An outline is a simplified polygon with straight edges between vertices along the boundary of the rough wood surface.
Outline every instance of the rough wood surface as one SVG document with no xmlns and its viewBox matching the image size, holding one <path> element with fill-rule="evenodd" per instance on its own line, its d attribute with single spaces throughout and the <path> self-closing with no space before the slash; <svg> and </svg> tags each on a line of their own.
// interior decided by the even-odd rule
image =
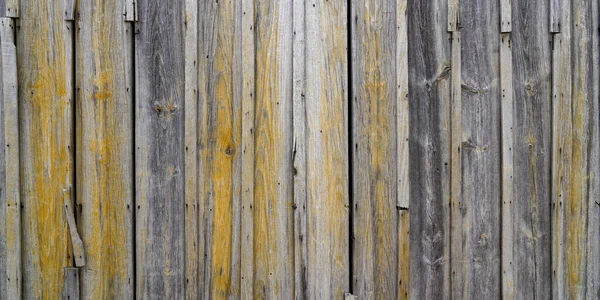
<svg viewBox="0 0 600 300">
<path fill-rule="evenodd" d="M 184 0 L 170 1 L 149 0 L 139 3 L 139 22 L 135 24 L 135 78 L 135 120 L 136 236 L 136 295 L 140 298 L 162 299 L 167 298 L 183 298 L 185 294 L 185 260 L 184 226 L 185 197 L 184 193 L 185 163 L 184 115 L 185 101 Z"/>
<path fill-rule="evenodd" d="M 4 17 L 17 18 L 19 17 L 20 7 L 20 0 L 0 0 L 0 17 Z"/>
<path fill-rule="evenodd" d="M 255 74 L 256 78 L 255 125 L 254 220 L 254 298 L 293 298 L 294 286 L 294 264 L 293 235 L 287 234 L 293 231 L 293 168 L 292 164 L 293 144 L 292 112 L 293 106 L 292 99 L 293 95 L 292 70 L 293 23 L 292 0 L 282 1 L 256 1 L 254 9 L 256 18 L 255 47 Z"/>
<path fill-rule="evenodd" d="M 63 268 L 73 266 L 72 250 L 63 207 L 63 189 L 73 186 L 73 119 L 73 30 L 71 21 L 64 21 L 62 16 L 64 12 L 63 1 L 53 1 L 21 0 L 22 9 L 17 34 L 18 53 L 17 57 L 19 90 L 20 140 L 22 215 L 23 220 L 22 237 L 23 256 L 22 264 L 23 276 L 23 298 L 44 298 L 57 299 L 63 296 L 64 285 Z"/>
<path fill-rule="evenodd" d="M 78 224 L 87 255 L 87 266 L 81 269 L 81 297 L 132 298 L 135 280 L 133 273 L 133 213 L 134 209 L 133 198 L 134 177 L 133 164 L 133 70 L 132 25 L 122 21 L 122 0 L 103 1 L 91 0 L 80 0 L 76 23 L 76 82 L 77 100 L 76 104 L 77 180 L 77 204 Z"/>
<path fill-rule="evenodd" d="M 6 195 L 6 187 L 7 183 L 6 178 L 6 146 L 6 135 L 5 126 L 6 116 L 4 108 L 5 104 L 4 103 L 6 97 L 4 95 L 4 84 L 0 84 L 0 164 L 0 297 L 3 299 L 7 298 L 7 288 L 8 280 L 7 259 L 8 257 L 6 249 L 6 213 L 7 208 Z M 4 71 L 0 68 L 0 82 L 3 82 L 3 75 Z M 2 31 L 0 31 L 0 47 L 7 42 L 2 42 Z M 2 56 L 0 54 L 0 66 L 4 67 Z M 0 22 L 7 21 L 0 18 Z M 2 22 L 0 25 L 5 26 Z"/>
<path fill-rule="evenodd" d="M 552 123 L 551 104 L 552 91 L 551 78 L 551 34 L 547 31 L 549 21 L 547 15 L 536 12 L 548 12 L 548 2 L 539 1 L 513 0 L 513 30 L 511 34 L 512 64 L 513 109 L 511 113 L 513 121 L 513 147 L 508 149 L 513 158 L 513 197 L 512 201 L 513 247 L 513 279 L 515 299 L 552 299 L 551 275 L 551 226 L 550 222 L 551 210 L 551 163 Z"/>
<path fill-rule="evenodd" d="M 463 0 L 461 4 L 461 16 L 469 16 L 461 19 L 461 44 L 462 112 L 463 143 L 461 148 L 462 162 L 462 212 L 464 216 L 463 239 L 464 246 L 462 261 L 464 272 L 462 282 L 457 282 L 456 286 L 462 286 L 464 292 L 462 297 L 477 299 L 499 298 L 501 293 L 500 232 L 501 174 L 500 105 L 501 101 L 499 47 L 500 43 L 499 3 L 491 1 Z"/>
<path fill-rule="evenodd" d="M 353 293 L 359 298 L 397 298 L 398 268 L 397 155 L 397 122 L 396 35 L 396 0 L 387 0 L 351 1 L 353 82 L 352 87 L 353 92 L 351 124 L 353 136 L 352 155 L 353 180 L 352 185 L 354 199 L 353 204 L 353 279 Z"/>
<path fill-rule="evenodd" d="M 306 67 L 304 103 L 306 111 L 294 111 L 305 115 L 306 179 L 306 213 L 310 220 L 306 229 L 307 262 L 307 299 L 341 299 L 345 292 L 349 291 L 349 241 L 348 237 L 349 203 L 348 121 L 347 40 L 347 4 L 342 1 L 321 1 L 313 2 L 307 1 L 305 16 L 307 42 L 304 62 Z"/>
<path fill-rule="evenodd" d="M 198 153 L 197 149 L 198 141 L 198 84 L 198 1 L 192 0 L 185 0 L 185 6 L 184 22 L 185 56 L 185 123 L 184 127 L 185 137 L 185 241 L 186 299 L 198 299 L 202 293 L 199 289 L 199 261 L 204 259 L 199 256 L 198 226 L 200 218 L 198 202 L 199 198 L 198 191 Z"/>
<path fill-rule="evenodd" d="M 451 96 L 450 91 L 451 76 L 455 70 L 450 55 L 450 36 L 445 27 L 448 5 L 448 1 L 422 1 L 410 0 L 408 4 L 408 14 L 408 27 L 409 99 L 415 101 L 409 101 L 410 133 L 410 194 L 411 200 L 409 209 L 411 238 L 410 243 L 410 299 L 444 299 L 450 297 L 448 280 L 449 258 L 448 230 L 446 226 L 448 218 L 448 168 L 450 163 L 447 151 L 448 135 L 451 128 L 449 112 Z M 400 217 L 406 212 L 400 209 Z"/>
<path fill-rule="evenodd" d="M 65 286 L 64 291 L 62 297 L 63 300 L 80 300 L 80 291 L 79 272 L 79 268 L 64 268 L 64 280 Z"/>
<path fill-rule="evenodd" d="M 22 281 L 21 270 L 21 212 L 19 142 L 19 126 L 17 66 L 17 51 L 15 43 L 15 21 L 9 18 L 1 18 L 0 23 L 0 34 L 2 73 L 2 118 L 0 127 L 3 137 L 0 143 L 2 149 L 0 182 L 2 183 L 0 194 L 0 213 L 1 219 L 0 232 L 0 254 L 0 270 L 5 271 L 5 276 L 0 284 L 0 295 L 5 295 L 7 299 L 17 299 L 21 297 L 21 285 Z"/>
<path fill-rule="evenodd" d="M 133 22 L 138 21 L 138 0 L 119 0 L 122 1 L 123 9 L 122 15 L 124 20 L 127 21 Z"/>
</svg>

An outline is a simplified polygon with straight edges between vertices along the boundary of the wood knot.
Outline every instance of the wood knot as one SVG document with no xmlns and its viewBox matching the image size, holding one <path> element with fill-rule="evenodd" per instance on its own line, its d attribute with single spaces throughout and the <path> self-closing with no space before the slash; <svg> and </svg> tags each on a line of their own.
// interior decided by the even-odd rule
<svg viewBox="0 0 600 300">
<path fill-rule="evenodd" d="M 230 146 L 228 146 L 225 150 L 225 152 L 227 156 L 231 156 L 235 154 L 235 149 Z"/>
</svg>

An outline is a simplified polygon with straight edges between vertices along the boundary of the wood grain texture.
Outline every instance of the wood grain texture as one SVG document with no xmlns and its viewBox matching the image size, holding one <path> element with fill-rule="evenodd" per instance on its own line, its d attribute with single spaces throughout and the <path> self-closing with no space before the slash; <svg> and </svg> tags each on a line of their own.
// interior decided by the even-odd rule
<svg viewBox="0 0 600 300">
<path fill-rule="evenodd" d="M 80 299 L 80 291 L 79 272 L 79 268 L 64 268 L 64 277 L 65 288 L 61 299 L 66 300 L 76 300 Z"/>
<path fill-rule="evenodd" d="M 198 227 L 201 217 L 199 213 L 198 176 L 198 153 L 197 149 L 198 141 L 198 104 L 199 94 L 198 89 L 199 85 L 198 78 L 199 71 L 198 66 L 198 1 L 192 0 L 185 0 L 185 7 L 184 25 L 185 53 L 185 123 L 184 127 L 185 137 L 185 231 L 186 299 L 198 299 L 202 293 L 199 289 L 199 260 L 204 259 L 199 254 Z"/>
<path fill-rule="evenodd" d="M 353 180 L 352 184 L 354 199 L 353 208 L 353 293 L 359 298 L 396 298 L 398 290 L 398 260 L 397 163 L 397 122 L 396 35 L 396 1 L 388 0 L 351 1 L 353 81 L 352 88 L 354 96 L 352 100 L 353 152 Z"/>
<path fill-rule="evenodd" d="M 305 112 L 299 111 L 306 116 L 305 140 L 306 153 L 306 212 L 308 219 L 306 231 L 307 255 L 307 299 L 341 299 L 345 292 L 349 291 L 349 242 L 348 238 L 349 202 L 348 122 L 347 37 L 347 4 L 341 1 L 306 1 L 306 54 L 304 62 L 306 67 L 305 88 Z"/>
<path fill-rule="evenodd" d="M 87 264 L 80 272 L 82 298 L 87 299 L 94 297 L 107 298 L 132 298 L 134 293 L 133 213 L 134 209 L 133 130 L 133 27 L 122 20 L 122 0 L 103 1 L 91 0 L 79 0 L 76 24 L 76 81 L 77 93 L 76 114 L 77 128 L 76 132 L 77 150 L 77 202 L 78 224 L 87 255 Z"/>
<path fill-rule="evenodd" d="M 62 297 L 64 288 L 63 268 L 73 266 L 72 246 L 70 240 L 63 205 L 63 189 L 73 186 L 73 122 L 73 27 L 71 21 L 64 21 L 62 16 L 64 12 L 63 1 L 41 1 L 21 0 L 22 7 L 17 34 L 18 53 L 17 57 L 19 90 L 20 138 L 21 181 L 22 211 L 22 247 L 29 250 L 23 252 L 22 262 L 23 278 L 22 286 L 23 298 L 44 298 L 57 299 Z"/>
<path fill-rule="evenodd" d="M 7 298 L 7 286 L 8 282 L 7 269 L 6 233 L 6 212 L 7 208 L 6 195 L 6 187 L 7 183 L 6 178 L 6 146 L 6 135 L 5 126 L 6 116 L 4 108 L 4 84 L 0 84 L 0 146 L 0 225 L 0 296 L 3 299 Z M 0 68 L 0 82 L 3 82 L 3 70 Z M 0 55 L 0 64 L 3 69 L 4 65 L 2 55 Z M 0 47 L 4 44 L 2 40 L 2 33 L 0 30 Z M 5 21 L 0 18 L 0 22 Z M 2 22 L 0 25 L 4 25 Z"/>
<path fill-rule="evenodd" d="M 0 210 L 1 220 L 4 220 L 0 226 L 1 233 L 0 252 L 0 270 L 5 271 L 5 276 L 0 284 L 0 295 L 4 295 L 8 299 L 18 299 L 22 296 L 21 287 L 22 280 L 21 269 L 21 208 L 20 185 L 19 136 L 19 126 L 17 66 L 17 52 L 15 42 L 15 21 L 9 18 L 1 18 L 0 23 L 0 35 L 2 72 L 2 115 L 1 125 L 3 136 L 0 145 L 2 145 L 1 171 L 0 180 L 3 184 L 0 193 Z"/>
<path fill-rule="evenodd" d="M 124 20 L 126 21 L 135 22 L 139 20 L 138 15 L 138 4 L 139 0 L 119 0 L 122 1 L 123 9 L 122 15 Z"/>
<path fill-rule="evenodd" d="M 512 0 L 501 0 L 500 3 L 500 32 L 503 33 L 507 33 L 512 31 Z"/>
<path fill-rule="evenodd" d="M 20 7 L 20 0 L 0 0 L 0 17 L 18 18 L 19 17 Z"/>
<path fill-rule="evenodd" d="M 242 203 L 241 222 L 241 247 L 242 251 L 240 260 L 241 276 L 241 282 L 240 293 L 241 299 L 252 299 L 253 295 L 253 279 L 254 253 L 253 249 L 254 233 L 254 182 L 255 136 L 254 134 L 255 116 L 255 25 L 254 0 L 242 0 L 241 34 L 242 52 L 242 156 L 242 192 L 241 199 Z"/>
<path fill-rule="evenodd" d="M 564 1 L 556 0 L 550 0 L 549 3 L 549 12 L 550 16 L 549 27 L 549 31 L 552 33 L 557 33 L 561 32 L 561 28 L 562 22 L 567 21 L 569 21 L 562 18 L 563 14 L 562 10 Z M 570 8 L 564 7 L 568 10 Z"/>
<path fill-rule="evenodd" d="M 552 272 L 551 265 L 551 194 L 552 114 L 551 110 L 552 84 L 551 80 L 552 62 L 550 43 L 552 35 L 547 31 L 549 21 L 546 16 L 535 12 L 547 12 L 549 3 L 544 2 L 513 0 L 513 30 L 511 34 L 512 64 L 513 111 L 512 111 L 514 143 L 511 150 L 513 158 L 513 198 L 512 202 L 513 246 L 513 278 L 515 299 L 550 299 L 552 290 L 551 281 Z"/>
<path fill-rule="evenodd" d="M 138 3 L 139 13 L 139 22 L 135 24 L 135 59 L 136 89 L 135 120 L 136 224 L 136 296 L 140 298 L 162 299 L 167 298 L 183 298 L 185 294 L 185 245 L 184 241 L 185 207 L 185 134 L 185 83 L 184 0 L 168 1 L 149 0 Z"/>
<path fill-rule="evenodd" d="M 200 199 L 207 207 L 207 225 L 205 229 L 206 257 L 205 264 L 205 299 L 214 298 L 220 299 L 240 297 L 240 252 L 242 155 L 241 144 L 242 140 L 241 59 L 241 30 L 239 17 L 241 10 L 241 1 L 207 2 L 200 12 L 200 22 L 207 25 L 200 42 L 204 49 L 202 54 L 207 58 L 200 66 L 201 78 L 206 81 L 199 83 L 205 96 L 201 98 L 202 112 L 198 115 L 203 137 L 201 149 L 200 186 Z"/>
<path fill-rule="evenodd" d="M 501 99 L 501 156 L 502 168 L 501 180 L 502 186 L 501 197 L 502 201 L 501 212 L 501 257 L 502 299 L 514 299 L 515 290 L 514 269 L 513 265 L 514 259 L 514 216 L 513 210 L 514 192 L 514 160 L 513 153 L 514 141 L 513 122 L 514 108 L 513 97 L 514 93 L 513 86 L 513 73 L 512 42 L 510 33 L 504 33 L 500 35 L 501 42 L 500 47 L 500 77 Z"/>
<path fill-rule="evenodd" d="M 451 55 L 450 36 L 445 28 L 448 5 L 448 1 L 408 1 L 408 49 L 410 140 L 410 209 L 410 275 L 410 299 L 449 299 L 449 238 L 448 217 L 449 185 L 448 170 L 451 165 L 449 160 L 448 146 L 451 127 L 450 104 L 451 75 L 455 72 Z M 406 211 L 400 210 L 400 217 Z"/>
<path fill-rule="evenodd" d="M 455 283 L 464 289 L 463 297 L 476 299 L 499 298 L 501 293 L 500 233 L 501 197 L 501 175 L 500 106 L 501 100 L 499 60 L 500 43 L 499 32 L 499 3 L 495 2 L 475 0 L 462 0 L 461 5 L 462 24 L 461 33 L 461 50 L 463 58 L 461 62 L 462 93 L 461 97 L 462 107 L 463 144 L 461 149 L 462 161 L 462 205 L 464 218 L 463 231 L 464 255 L 462 261 L 464 270 L 463 281 Z"/>
<path fill-rule="evenodd" d="M 292 0 L 274 1 L 261 1 L 255 1 L 256 30 L 255 35 L 256 58 L 255 65 L 256 86 L 255 119 L 254 225 L 254 277 L 253 298 L 263 299 L 268 298 L 294 298 L 294 250 L 293 246 L 294 236 L 288 233 L 293 232 L 293 164 L 292 160 L 293 144 L 292 112 L 293 86 L 292 81 L 293 43 Z"/>
</svg>

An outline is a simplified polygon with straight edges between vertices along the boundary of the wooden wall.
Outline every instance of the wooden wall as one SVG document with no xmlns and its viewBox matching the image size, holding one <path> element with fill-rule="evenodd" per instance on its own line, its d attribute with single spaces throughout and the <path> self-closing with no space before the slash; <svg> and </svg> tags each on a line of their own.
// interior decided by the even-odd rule
<svg viewBox="0 0 600 300">
<path fill-rule="evenodd" d="M 600 4 L 597 0 L 209 0 L 0 0 L 0 263 L 0 299 L 586 299 L 600 299 Z"/>
</svg>

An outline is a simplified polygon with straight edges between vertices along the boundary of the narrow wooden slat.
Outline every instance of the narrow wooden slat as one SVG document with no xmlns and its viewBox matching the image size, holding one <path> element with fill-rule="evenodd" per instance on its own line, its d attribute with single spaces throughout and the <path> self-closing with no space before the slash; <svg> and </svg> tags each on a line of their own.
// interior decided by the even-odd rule
<svg viewBox="0 0 600 300">
<path fill-rule="evenodd" d="M 294 1 L 293 14 L 293 108 L 293 132 L 294 136 L 293 155 L 294 194 L 294 221 L 295 279 L 295 299 L 306 299 L 308 292 L 308 275 L 307 271 L 308 265 L 308 250 L 307 233 L 308 225 L 307 202 L 308 198 L 307 189 L 307 128 L 306 94 L 306 46 L 306 29 L 306 9 L 308 5 L 308 1 Z"/>
<path fill-rule="evenodd" d="M 306 187 L 306 211 L 308 228 L 306 228 L 307 244 L 307 299 L 341 299 L 349 289 L 349 242 L 348 238 L 349 206 L 348 119 L 347 46 L 347 6 L 345 1 L 307 1 L 305 14 L 306 20 L 305 77 L 305 111 L 294 111 L 305 115 Z M 394 208 L 390 213 L 396 213 Z"/>
<path fill-rule="evenodd" d="M 556 0 L 550 0 L 549 11 L 550 15 L 549 26 L 549 31 L 552 33 L 558 33 L 566 29 L 561 29 L 562 23 L 569 20 L 563 20 L 563 16 L 564 12 L 562 12 L 563 6 L 564 1 Z M 565 7 L 567 10 L 571 8 Z"/>
<path fill-rule="evenodd" d="M 183 298 L 185 294 L 185 245 L 184 241 L 185 207 L 184 187 L 185 183 L 185 118 L 184 114 L 185 100 L 185 71 L 184 12 L 185 4 L 184 0 L 170 1 L 149 0 L 139 3 L 139 22 L 135 24 L 136 31 L 135 46 L 136 101 L 135 110 L 136 231 L 136 293 L 138 298 Z"/>
<path fill-rule="evenodd" d="M 241 300 L 253 299 L 253 268 L 254 212 L 254 169 L 255 137 L 254 133 L 255 117 L 255 26 L 254 0 L 242 0 L 242 25 L 241 23 L 242 46 L 242 110 L 242 200 L 241 257 Z"/>
<path fill-rule="evenodd" d="M 537 12 L 548 12 L 550 2 L 542 1 L 513 0 L 514 18 L 513 30 L 511 34 L 513 98 L 514 105 L 512 113 L 514 142 L 511 150 L 513 158 L 513 197 L 512 201 L 513 247 L 513 279 L 515 299 L 552 299 L 551 238 L 552 234 L 551 221 L 551 182 L 552 106 L 552 78 L 551 35 L 548 31 L 548 16 Z"/>
<path fill-rule="evenodd" d="M 241 259 L 240 252 L 242 165 L 242 72 L 241 68 L 242 58 L 241 54 L 242 36 L 239 15 L 242 11 L 241 2 L 206 2 L 199 10 L 199 21 L 205 28 L 199 44 L 204 47 L 201 54 L 206 60 L 201 63 L 199 86 L 202 92 L 199 116 L 201 135 L 201 161 L 199 191 L 199 200 L 206 205 L 206 228 L 204 228 L 206 246 L 204 295 L 205 299 L 216 298 L 240 298 Z"/>
<path fill-rule="evenodd" d="M 23 252 L 22 268 L 23 272 L 23 298 L 42 298 L 57 299 L 62 297 L 64 288 L 63 268 L 73 266 L 72 250 L 63 205 L 63 189 L 73 186 L 73 99 L 74 95 L 73 90 L 73 22 L 63 20 L 64 9 L 62 1 L 45 1 L 21 0 L 22 8 L 17 35 L 18 52 L 17 56 L 19 92 L 21 183 L 21 192 L 23 207 L 21 215 L 26 222 L 22 222 L 22 247 L 29 250 Z"/>
<path fill-rule="evenodd" d="M 255 71 L 256 81 L 255 122 L 254 239 L 254 277 L 253 298 L 293 298 L 294 286 L 294 260 L 293 235 L 289 234 L 293 229 L 293 168 L 292 164 L 293 142 L 292 114 L 293 106 L 293 71 L 292 67 L 293 57 L 293 6 L 291 0 L 280 1 L 255 1 L 256 28 L 255 37 L 256 52 Z"/>
<path fill-rule="evenodd" d="M 7 284 L 8 282 L 7 275 L 6 234 L 6 183 L 6 168 L 5 143 L 5 138 L 6 134 L 5 129 L 4 94 L 3 96 L 3 84 L 0 84 L 0 134 L 0 185 L 0 221 L 0 246 L 0 296 L 2 299 L 7 298 Z M 0 82 L 3 82 L 3 71 L 0 71 Z M 3 66 L 2 55 L 0 55 L 0 65 Z M 2 44 L 1 37 L 0 38 L 0 48 Z"/>
<path fill-rule="evenodd" d="M 462 111 L 462 80 L 461 69 L 462 65 L 461 36 L 461 31 L 452 32 L 451 61 L 452 61 L 451 84 L 451 156 L 451 190 L 450 194 L 451 204 L 450 228 L 451 244 L 451 290 L 452 299 L 462 299 L 464 294 L 464 249 L 463 245 L 464 235 L 463 208 L 463 197 L 462 192 L 463 188 L 462 163 L 462 157 L 461 150 L 463 146 Z"/>
<path fill-rule="evenodd" d="M 64 6 L 64 12 L 63 16 L 64 20 L 72 21 L 75 20 L 75 8 L 76 0 L 63 0 Z"/>
<path fill-rule="evenodd" d="M 352 59 L 353 63 L 352 88 L 354 96 L 352 100 L 353 152 L 353 231 L 354 240 L 352 261 L 353 267 L 353 293 L 359 298 L 397 298 L 398 286 L 398 251 L 397 170 L 397 101 L 396 22 L 396 0 L 370 0 L 368 1 L 352 1 Z"/>
<path fill-rule="evenodd" d="M 598 28 L 593 28 L 593 17 L 597 15 L 598 11 L 592 11 L 592 1 L 575 0 L 571 3 L 572 15 L 572 22 L 571 26 L 572 34 L 572 93 L 570 99 L 570 103 L 572 118 L 572 144 L 567 146 L 572 147 L 571 178 L 568 193 L 564 195 L 566 236 L 565 246 L 566 258 L 566 295 L 568 299 L 584 299 L 598 296 L 598 291 L 590 291 L 586 290 L 587 280 L 587 256 L 588 222 L 590 177 L 591 173 L 599 171 L 590 169 L 591 139 L 590 133 L 591 116 L 597 116 L 597 111 L 592 113 L 594 91 L 599 83 L 593 80 L 592 66 L 598 62 L 592 61 L 592 51 L 595 46 L 590 37 L 598 35 Z"/>
<path fill-rule="evenodd" d="M 483 2 L 476 0 L 462 0 L 461 11 L 466 17 L 467 11 L 469 17 L 462 18 L 461 40 L 462 64 L 461 68 L 462 88 L 461 98 L 462 104 L 462 113 L 463 143 L 461 148 L 462 162 L 462 211 L 464 218 L 463 256 L 462 262 L 464 270 L 463 281 L 457 283 L 457 287 L 462 287 L 464 291 L 463 297 L 475 299 L 496 298 L 501 297 L 501 259 L 500 255 L 501 213 L 501 169 L 500 106 L 501 100 L 499 60 L 500 41 L 498 37 L 499 27 L 499 3 L 493 1 Z"/>
<path fill-rule="evenodd" d="M 62 297 L 63 300 L 76 300 L 80 299 L 80 291 L 79 272 L 79 268 L 64 268 L 64 282 L 65 286 L 64 291 Z"/>
<path fill-rule="evenodd" d="M 4 176 L 0 182 L 6 183 L 1 187 L 0 195 L 3 199 L 0 209 L 3 215 L 1 219 L 5 220 L 1 226 L 3 239 L 3 244 L 0 248 L 2 252 L 1 265 L 7 269 L 1 268 L 0 270 L 6 270 L 6 277 L 0 285 L 0 295 L 6 295 L 7 299 L 19 299 L 21 295 L 21 218 L 20 179 L 18 105 L 17 54 L 14 35 L 15 29 L 15 22 L 9 18 L 1 18 L 0 33 L 2 71 L 2 83 L 3 115 L 2 126 L 3 140 L 1 144 L 3 148 L 2 169 Z"/>
<path fill-rule="evenodd" d="M 448 21 L 447 27 L 447 31 L 450 32 L 454 32 L 460 29 L 460 0 L 447 0 L 447 23 Z"/>
<path fill-rule="evenodd" d="M 512 0 L 501 0 L 500 3 L 500 32 L 503 33 L 507 33 L 512 31 Z"/>
<path fill-rule="evenodd" d="M 409 167 L 410 163 L 409 152 L 409 110 L 408 47 L 408 43 L 407 0 L 397 0 L 396 5 L 396 71 L 397 89 L 396 96 L 397 102 L 396 106 L 397 134 L 397 194 L 398 224 L 398 289 L 397 293 L 398 299 L 408 299 L 410 291 L 410 215 L 409 207 L 410 205 L 410 186 Z"/>
<path fill-rule="evenodd" d="M 18 18 L 19 17 L 20 7 L 20 0 L 0 0 L 0 17 Z"/>
<path fill-rule="evenodd" d="M 77 101 L 76 105 L 77 177 L 77 201 L 79 228 L 87 256 L 87 266 L 81 269 L 81 296 L 86 299 L 91 297 L 112 298 L 132 298 L 134 289 L 133 260 L 133 196 L 134 179 L 133 162 L 133 70 L 132 25 L 123 22 L 121 1 L 78 0 L 79 9 L 76 24 L 76 73 Z"/>
<path fill-rule="evenodd" d="M 514 222 L 513 203 L 514 198 L 513 193 L 514 186 L 513 181 L 513 149 L 514 145 L 513 128 L 513 117 L 514 113 L 513 104 L 513 75 L 511 39 L 511 35 L 507 33 L 500 35 L 501 40 L 500 49 L 500 73 L 501 103 L 501 113 L 502 117 L 501 124 L 501 143 L 502 147 L 501 151 L 502 171 L 501 181 L 502 187 L 502 203 L 501 256 L 502 299 L 515 299 L 515 282 L 513 264 L 514 260 L 513 245 L 514 238 L 513 227 Z"/>
<path fill-rule="evenodd" d="M 199 259 L 204 259 L 199 257 L 198 240 L 198 226 L 199 218 L 197 184 L 198 186 L 198 154 L 197 150 L 198 130 L 198 117 L 197 113 L 198 97 L 198 1 L 192 0 L 185 0 L 185 15 L 184 19 L 185 29 L 185 112 L 185 221 L 185 241 L 186 299 L 199 299 L 202 292 L 198 290 Z"/>
<path fill-rule="evenodd" d="M 140 0 L 121 0 L 123 5 L 123 17 L 125 21 L 135 22 L 138 21 L 138 1 Z"/>
</svg>

